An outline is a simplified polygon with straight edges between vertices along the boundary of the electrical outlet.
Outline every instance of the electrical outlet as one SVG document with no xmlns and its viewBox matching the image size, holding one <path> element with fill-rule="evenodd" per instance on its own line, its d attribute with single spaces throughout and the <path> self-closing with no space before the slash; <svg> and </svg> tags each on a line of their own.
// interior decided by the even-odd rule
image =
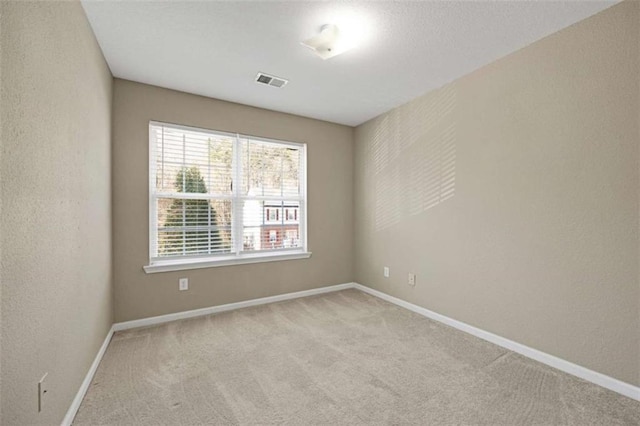
<svg viewBox="0 0 640 426">
<path fill-rule="evenodd" d="M 179 280 L 179 290 L 181 291 L 188 290 L 189 286 L 188 278 L 182 278 L 180 279 Z"/>
<path fill-rule="evenodd" d="M 389 278 L 390 274 L 389 267 L 384 266 L 383 273 L 385 278 Z"/>
<path fill-rule="evenodd" d="M 416 275 L 412 273 L 409 273 L 408 276 L 408 284 L 411 286 L 415 286 L 416 284 Z"/>
<path fill-rule="evenodd" d="M 44 399 L 47 394 L 48 390 L 46 379 L 49 373 L 45 373 L 38 383 L 38 412 L 41 412 L 43 408 L 44 404 Z"/>
</svg>

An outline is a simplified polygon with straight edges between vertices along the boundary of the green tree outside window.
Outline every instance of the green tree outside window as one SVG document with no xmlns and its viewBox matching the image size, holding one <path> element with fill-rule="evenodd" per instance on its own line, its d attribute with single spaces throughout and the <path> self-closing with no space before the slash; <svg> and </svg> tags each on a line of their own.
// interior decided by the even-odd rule
<svg viewBox="0 0 640 426">
<path fill-rule="evenodd" d="M 160 249 L 164 255 L 205 254 L 221 251 L 222 242 L 219 230 L 217 228 L 217 213 L 208 200 L 192 199 L 174 199 L 168 210 L 164 226 L 168 231 L 163 245 Z M 207 193 L 206 184 L 197 167 L 183 167 L 176 175 L 174 185 L 177 192 L 184 193 Z"/>
</svg>

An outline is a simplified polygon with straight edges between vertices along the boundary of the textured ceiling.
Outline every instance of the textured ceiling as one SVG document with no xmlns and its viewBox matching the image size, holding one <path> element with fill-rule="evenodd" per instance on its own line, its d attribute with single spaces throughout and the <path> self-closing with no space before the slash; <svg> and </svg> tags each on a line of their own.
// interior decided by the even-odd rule
<svg viewBox="0 0 640 426">
<path fill-rule="evenodd" d="M 353 126 L 361 123 L 474 70 L 488 63 L 610 6 L 618 1 L 528 1 L 334 2 L 216 2 L 159 1 L 97 2 L 84 0 L 83 6 L 113 74 L 117 77 L 206 96 Z M 358 48 L 324 61 L 299 43 L 316 34 L 324 23 L 336 23 L 344 28 L 347 20 L 362 36 Z M 253 79 L 258 71 L 289 79 L 290 83 L 282 89 L 256 84 Z"/>
</svg>

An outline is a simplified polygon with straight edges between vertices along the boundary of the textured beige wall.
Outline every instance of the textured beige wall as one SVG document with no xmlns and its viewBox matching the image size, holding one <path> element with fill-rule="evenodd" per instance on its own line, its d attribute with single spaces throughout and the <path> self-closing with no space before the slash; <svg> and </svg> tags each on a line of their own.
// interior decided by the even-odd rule
<svg viewBox="0 0 640 426">
<path fill-rule="evenodd" d="M 353 209 L 352 184 L 353 128 L 202 97 L 118 79 L 114 84 L 113 167 L 113 194 L 115 321 L 123 321 L 251 299 L 352 281 L 353 247 L 352 217 Z M 308 169 L 308 243 L 313 255 L 308 259 L 150 274 L 145 274 L 142 268 L 148 261 L 148 123 L 151 119 L 212 129 L 307 143 Z M 190 290 L 178 292 L 179 277 L 189 277 Z"/>
<path fill-rule="evenodd" d="M 3 121 L 2 104 L 3 94 L 2 81 L 3 57 L 2 53 L 3 49 L 2 34 L 4 23 L 3 14 L 4 16 L 4 10 L 2 5 L 0 3 L 0 180 L 2 176 L 2 166 L 3 136 L 2 138 L 3 130 Z M 1 224 L 0 226 L 0 423 L 2 423 L 2 368 L 2 308 L 2 290 L 3 286 L 2 275 L 2 259 Z M 2 217 L 2 197 L 0 191 L 0 217 Z"/>
<path fill-rule="evenodd" d="M 2 56 L 3 46 L 2 35 L 4 24 L 4 18 L 3 20 L 4 11 L 3 7 L 0 3 L 0 180 L 2 176 L 2 166 L 3 136 L 2 138 L 3 130 L 3 119 L 4 115 L 2 111 L 3 88 L 2 86 L 3 54 Z M 2 255 L 1 224 L 0 226 L 0 423 L 2 423 L 2 399 L 3 401 L 2 394 L 2 337 L 2 290 L 3 286 L 2 275 Z M 2 216 L 2 197 L 0 191 L 0 219 Z"/>
<path fill-rule="evenodd" d="M 2 416 L 0 423 L 4 425 L 60 424 L 112 323 L 111 257 L 110 152 L 112 78 L 79 2 L 4 2 L 0 4 L 2 69 L 1 92 L 2 146 L 0 189 L 3 209 L 0 232 L 2 283 L 2 353 Z M 37 413 L 37 382 L 47 371 L 49 388 L 43 412 Z"/>
<path fill-rule="evenodd" d="M 359 126 L 355 132 L 355 215 L 356 281 L 432 310 L 635 385 L 640 385 L 639 178 L 640 44 L 640 3 L 625 2 L 516 52 L 450 84 Z M 407 273 L 417 273 L 417 285 L 411 288 L 407 283 Z M 391 278 L 383 279 L 382 266 L 391 267 Z"/>
<path fill-rule="evenodd" d="M 637 256 L 638 274 L 638 284 L 640 287 L 640 234 L 637 239 L 638 247 Z M 637 198 L 638 212 L 640 212 L 640 173 L 639 171 L 637 178 Z M 638 353 L 639 355 L 636 362 L 638 373 L 640 377 L 640 336 L 637 340 Z M 640 31 L 640 11 L 636 11 L 636 22 L 637 20 L 636 28 L 639 33 Z M 640 41 L 636 43 L 638 63 L 640 64 Z M 637 144 L 640 145 L 640 124 L 637 125 Z M 638 303 L 638 315 L 640 318 L 640 290 L 639 288 L 637 297 Z M 640 98 L 640 81 L 637 85 L 637 94 L 639 100 Z M 637 227 L 640 231 L 640 213 L 637 216 Z M 638 107 L 637 114 L 637 122 L 640 123 L 640 109 Z M 640 166 L 640 147 L 637 150 L 638 163 Z M 640 320 L 639 318 L 638 331 L 640 335 Z M 640 71 L 637 75 L 637 79 L 640 80 Z M 635 7 L 640 10 L 640 3 Z M 640 383 L 640 378 L 639 376 L 638 381 Z"/>
</svg>

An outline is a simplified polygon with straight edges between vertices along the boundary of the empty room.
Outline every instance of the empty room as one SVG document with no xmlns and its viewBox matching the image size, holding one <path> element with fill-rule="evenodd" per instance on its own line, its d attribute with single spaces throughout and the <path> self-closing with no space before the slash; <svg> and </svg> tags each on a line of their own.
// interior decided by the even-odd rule
<svg viewBox="0 0 640 426">
<path fill-rule="evenodd" d="M 96 1 L 0 1 L 0 425 L 640 425 L 640 2 L 635 0 L 387 1 Z"/>
</svg>

